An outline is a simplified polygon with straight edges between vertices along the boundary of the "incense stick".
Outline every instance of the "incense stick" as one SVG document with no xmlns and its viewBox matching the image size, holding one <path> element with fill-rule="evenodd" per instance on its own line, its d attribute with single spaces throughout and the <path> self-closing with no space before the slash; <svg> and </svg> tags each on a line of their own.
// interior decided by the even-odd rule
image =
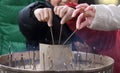
<svg viewBox="0 0 120 73">
<path fill-rule="evenodd" d="M 73 33 L 69 36 L 63 44 L 64 46 L 68 40 L 74 35 L 77 30 L 76 28 Z"/>
<path fill-rule="evenodd" d="M 54 46 L 54 40 L 52 28 L 51 26 L 50 29 L 52 39 L 52 43 Z"/>
<path fill-rule="evenodd" d="M 62 25 L 61 24 L 60 31 L 59 40 L 58 44 L 60 44 L 61 40 L 62 29 Z"/>
</svg>

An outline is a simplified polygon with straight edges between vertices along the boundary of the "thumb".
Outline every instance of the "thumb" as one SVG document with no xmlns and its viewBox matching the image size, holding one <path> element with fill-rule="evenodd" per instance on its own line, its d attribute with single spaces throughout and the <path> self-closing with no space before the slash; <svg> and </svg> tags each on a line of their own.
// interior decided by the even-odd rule
<svg viewBox="0 0 120 73">
<path fill-rule="evenodd" d="M 65 24 L 68 19 L 69 19 L 67 14 L 62 17 L 64 18 L 62 18 L 60 23 L 63 24 Z"/>
<path fill-rule="evenodd" d="M 47 22 L 49 27 L 51 27 L 53 25 L 52 22 L 53 17 L 52 16 L 52 11 L 50 9 L 48 16 L 49 14 L 49 17 L 48 22 Z"/>
<path fill-rule="evenodd" d="M 82 12 L 78 17 L 76 23 L 76 29 L 80 30 L 81 28 L 81 22 L 83 22 L 84 14 Z"/>
<path fill-rule="evenodd" d="M 72 17 L 74 17 L 78 14 L 80 9 L 77 9 L 72 13 Z"/>
</svg>

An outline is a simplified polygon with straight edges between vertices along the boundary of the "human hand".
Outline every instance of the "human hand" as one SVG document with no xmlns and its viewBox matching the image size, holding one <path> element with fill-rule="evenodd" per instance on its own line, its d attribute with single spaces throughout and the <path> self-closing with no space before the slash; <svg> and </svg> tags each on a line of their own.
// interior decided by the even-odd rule
<svg viewBox="0 0 120 73">
<path fill-rule="evenodd" d="M 52 15 L 53 16 L 51 8 L 39 8 L 35 10 L 34 13 L 34 14 L 38 21 L 43 22 L 47 22 L 49 27 L 53 26 L 52 25 L 52 17 L 53 19 Z"/>
<path fill-rule="evenodd" d="M 95 16 L 95 8 L 93 6 L 89 6 L 89 5 L 85 3 L 83 4 L 78 4 L 80 5 L 76 6 L 76 10 L 73 12 L 72 17 L 74 17 L 79 13 L 80 13 L 77 19 L 76 24 L 76 29 L 80 30 L 81 29 L 87 26 L 89 26 L 92 22 Z"/>
<path fill-rule="evenodd" d="M 70 7 L 66 5 L 64 6 L 56 6 L 54 9 L 55 14 L 59 16 L 61 18 L 61 22 L 59 23 L 63 24 L 67 22 L 68 20 L 72 19 L 72 14 L 75 9 Z"/>
</svg>

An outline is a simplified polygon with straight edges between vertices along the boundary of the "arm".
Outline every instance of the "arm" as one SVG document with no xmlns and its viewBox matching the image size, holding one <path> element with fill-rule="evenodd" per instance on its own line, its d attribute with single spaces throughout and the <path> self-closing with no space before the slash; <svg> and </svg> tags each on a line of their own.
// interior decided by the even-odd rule
<svg viewBox="0 0 120 73">
<path fill-rule="evenodd" d="M 114 5 L 93 5 L 89 6 L 89 5 L 85 3 L 86 4 L 80 4 L 75 8 L 77 8 L 73 13 L 73 17 L 79 12 L 82 10 L 83 12 L 80 13 L 82 14 L 79 14 L 76 24 L 76 28 L 81 29 L 84 27 L 88 26 L 88 28 L 98 30 L 103 30 L 105 31 L 119 29 L 120 27 L 120 18 L 119 13 L 120 15 L 120 9 L 118 5 L 118 7 Z M 83 20 L 84 18 L 84 22 Z"/>
<path fill-rule="evenodd" d="M 50 43 L 52 42 L 51 38 L 51 34 L 50 29 L 46 21 L 46 18 L 44 23 L 44 19 L 42 19 L 46 16 L 43 15 L 43 17 L 39 19 L 39 17 L 37 17 L 36 12 L 39 12 L 35 10 L 41 9 L 40 10 L 43 8 L 44 10 L 44 6 L 46 8 L 51 8 L 53 13 L 53 20 L 52 18 L 53 27 L 52 25 L 54 38 L 55 43 L 58 43 L 58 41 L 60 30 L 60 20 L 61 20 L 58 16 L 54 14 L 53 9 L 54 8 L 49 2 L 47 3 L 43 3 L 39 2 L 35 3 L 37 2 L 33 3 L 24 8 L 24 9 L 20 11 L 19 16 L 19 23 L 20 29 L 23 34 L 26 38 L 27 40 L 31 41 L 35 41 L 43 43 Z M 65 32 L 62 32 L 61 39 L 61 43 L 65 41 L 71 33 L 71 29 L 70 31 L 69 28 L 65 25 L 63 25 L 62 30 Z M 41 13 L 40 11 L 39 13 Z"/>
<path fill-rule="evenodd" d="M 103 5 L 92 5 L 95 6 L 96 11 L 95 16 L 95 18 L 94 18 L 92 23 L 90 24 L 89 28 L 99 30 L 107 30 L 105 31 L 118 29 L 120 28 L 120 14 L 119 16 L 120 12 L 120 8 L 118 5 L 118 7 L 114 5 L 107 5 L 109 6 Z"/>
<path fill-rule="evenodd" d="M 45 3 L 41 2 L 35 2 L 33 3 L 32 3 L 21 10 L 19 13 L 18 19 L 20 30 L 23 34 L 28 40 L 35 40 L 35 41 L 39 39 L 37 38 L 42 38 L 40 40 L 44 39 L 44 36 L 45 34 L 43 33 L 47 32 L 48 27 L 46 22 L 39 22 L 34 15 L 34 10 L 38 8 L 48 7 L 49 6 Z M 42 35 L 43 35 L 43 36 L 39 36 Z"/>
</svg>

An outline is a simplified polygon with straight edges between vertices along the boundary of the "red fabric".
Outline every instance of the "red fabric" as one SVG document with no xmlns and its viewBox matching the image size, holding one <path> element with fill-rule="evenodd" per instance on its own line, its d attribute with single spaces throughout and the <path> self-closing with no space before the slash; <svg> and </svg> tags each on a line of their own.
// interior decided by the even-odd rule
<svg viewBox="0 0 120 73">
<path fill-rule="evenodd" d="M 70 7 L 75 8 L 75 6 L 79 5 L 77 3 L 69 2 L 65 4 L 68 5 Z"/>
<path fill-rule="evenodd" d="M 96 47 L 98 53 L 104 55 L 110 56 L 111 57 L 115 60 L 114 69 L 114 73 L 120 73 L 120 30 L 112 31 L 99 31 L 93 30 L 86 28 L 84 28 L 78 31 L 77 32 L 76 34 L 82 39 L 85 41 L 86 41 L 87 44 L 92 47 Z M 74 18 L 73 20 L 72 20 L 68 22 L 67 23 L 67 24 L 72 31 L 76 30 L 75 29 L 76 23 L 75 25 L 76 21 Z"/>
</svg>

